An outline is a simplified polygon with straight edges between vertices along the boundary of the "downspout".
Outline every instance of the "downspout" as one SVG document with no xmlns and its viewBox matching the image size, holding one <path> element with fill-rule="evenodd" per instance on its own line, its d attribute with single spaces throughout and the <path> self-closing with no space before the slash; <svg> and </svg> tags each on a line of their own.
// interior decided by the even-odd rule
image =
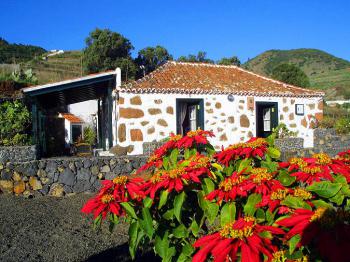
<svg viewBox="0 0 350 262">
<path fill-rule="evenodd" d="M 119 92 L 121 88 L 121 70 L 120 68 L 116 68 L 115 72 L 116 74 L 116 86 L 114 90 L 112 91 L 113 105 L 113 117 L 112 121 L 113 131 L 113 146 L 116 146 L 118 141 L 117 140 L 117 135 L 118 137 L 117 130 L 118 113 L 117 102 L 119 99 Z"/>
</svg>

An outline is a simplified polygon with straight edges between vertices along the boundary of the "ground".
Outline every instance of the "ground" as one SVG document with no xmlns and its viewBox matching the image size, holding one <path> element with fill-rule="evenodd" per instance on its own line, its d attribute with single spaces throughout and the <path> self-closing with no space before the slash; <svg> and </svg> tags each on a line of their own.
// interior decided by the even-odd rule
<svg viewBox="0 0 350 262">
<path fill-rule="evenodd" d="M 82 261 L 130 261 L 127 242 L 127 231 L 128 229 L 126 225 L 118 225 L 117 229 L 111 234 L 106 224 L 102 227 L 101 231 L 94 231 L 91 226 L 91 217 L 87 217 L 81 214 L 80 210 L 84 203 L 92 195 L 82 194 L 62 198 L 44 197 L 37 197 L 33 199 L 0 194 L 0 261 Z M 155 261 L 154 257 L 148 253 L 138 256 L 138 261 Z"/>
</svg>

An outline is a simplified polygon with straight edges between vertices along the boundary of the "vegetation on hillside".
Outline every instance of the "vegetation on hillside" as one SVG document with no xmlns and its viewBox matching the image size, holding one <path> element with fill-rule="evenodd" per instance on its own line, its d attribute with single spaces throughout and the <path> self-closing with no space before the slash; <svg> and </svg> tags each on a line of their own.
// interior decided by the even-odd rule
<svg viewBox="0 0 350 262">
<path fill-rule="evenodd" d="M 25 62 L 30 60 L 36 57 L 41 55 L 47 51 L 41 47 L 31 45 L 15 44 L 11 44 L 4 39 L 0 37 L 0 64 L 4 63 L 6 63 L 4 64 Z"/>
<path fill-rule="evenodd" d="M 326 91 L 326 97 L 330 99 L 346 99 L 350 98 L 350 62 L 332 55 L 320 50 L 314 49 L 295 49 L 293 50 L 269 50 L 246 62 L 243 67 L 251 71 L 268 76 L 271 76 L 273 69 L 279 65 L 287 63 L 292 64 L 300 68 L 310 79 L 310 88 L 319 89 Z"/>
<path fill-rule="evenodd" d="M 308 87 L 310 84 L 309 80 L 306 74 L 298 67 L 294 65 L 290 64 L 281 64 L 276 67 L 273 70 L 271 75 L 273 79 L 274 79 L 293 85 L 303 87 Z"/>
</svg>

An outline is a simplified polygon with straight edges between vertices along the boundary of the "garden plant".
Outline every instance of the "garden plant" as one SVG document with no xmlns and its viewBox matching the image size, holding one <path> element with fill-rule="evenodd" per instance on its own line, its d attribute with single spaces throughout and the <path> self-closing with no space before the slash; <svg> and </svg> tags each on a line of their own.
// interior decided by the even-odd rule
<svg viewBox="0 0 350 262">
<path fill-rule="evenodd" d="M 164 261 L 240 261 L 244 262 L 261 261 L 349 261 L 348 250 L 350 250 L 350 188 L 350 152 L 342 152 L 334 159 L 323 153 L 307 158 L 292 158 L 287 162 L 278 161 L 280 153 L 274 146 L 273 137 L 265 138 L 252 138 L 246 142 L 235 144 L 216 152 L 209 141 L 214 134 L 205 130 L 190 131 L 186 136 L 171 135 L 166 143 L 155 151 L 146 164 L 139 169 L 135 174 L 116 177 L 112 180 L 102 181 L 103 186 L 96 196 L 89 200 L 81 211 L 94 216 L 94 227 L 99 227 L 103 220 L 108 220 L 111 229 L 122 220 L 129 223 L 129 250 L 133 259 L 141 246 L 151 245 L 155 253 Z"/>
</svg>

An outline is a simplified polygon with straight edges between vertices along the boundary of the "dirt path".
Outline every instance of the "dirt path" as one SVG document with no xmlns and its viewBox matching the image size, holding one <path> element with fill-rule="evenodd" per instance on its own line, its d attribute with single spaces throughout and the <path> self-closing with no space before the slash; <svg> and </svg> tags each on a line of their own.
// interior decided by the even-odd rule
<svg viewBox="0 0 350 262">
<path fill-rule="evenodd" d="M 21 197 L 9 196 L 0 194 L 0 261 L 95 261 L 131 261 L 128 254 L 127 235 L 127 227 L 120 224 L 112 234 L 108 231 L 107 225 L 103 226 L 101 231 L 94 231 L 90 224 L 91 220 L 81 214 L 80 210 L 83 205 L 90 196 L 82 194 L 64 198 L 42 197 L 31 199 L 25 199 Z M 141 261 L 154 261 L 153 257 L 147 254 L 137 260 Z"/>
</svg>

